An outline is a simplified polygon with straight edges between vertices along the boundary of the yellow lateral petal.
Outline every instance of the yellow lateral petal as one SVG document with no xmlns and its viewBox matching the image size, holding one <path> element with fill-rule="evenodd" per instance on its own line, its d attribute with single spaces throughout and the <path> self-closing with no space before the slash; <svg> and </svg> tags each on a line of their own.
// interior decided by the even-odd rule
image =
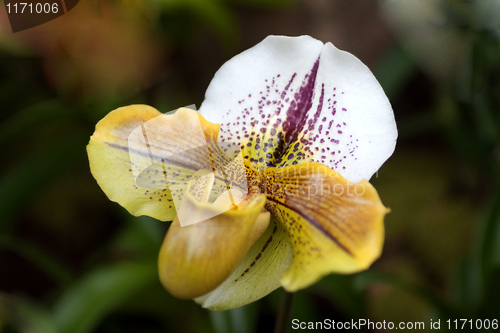
<svg viewBox="0 0 500 333">
<path fill-rule="evenodd" d="M 180 109 L 173 115 L 163 115 L 154 108 L 144 105 L 132 105 L 114 110 L 98 123 L 87 147 L 91 172 L 110 200 L 117 202 L 135 216 L 148 215 L 163 221 L 172 220 L 176 214 L 171 192 L 178 193 L 196 171 L 210 166 L 207 143 L 217 140 L 219 125 L 210 124 L 194 110 Z M 180 183 L 180 189 L 167 186 L 169 175 Z M 192 135 L 193 128 L 200 128 L 201 135 Z M 144 136 L 142 141 L 134 137 L 134 132 Z M 206 156 L 199 152 L 205 150 Z"/>
<path fill-rule="evenodd" d="M 148 215 L 163 221 L 172 220 L 175 216 L 175 210 L 169 190 L 149 190 L 137 187 L 133 176 L 127 142 L 128 136 L 131 131 L 142 124 L 160 115 L 156 109 L 143 105 L 133 105 L 112 111 L 96 125 L 96 129 L 87 147 L 91 172 L 98 183 L 110 200 L 117 202 L 135 216 Z"/>
<path fill-rule="evenodd" d="M 376 191 L 371 184 L 365 181 L 355 184 L 348 182 L 328 167 L 318 163 L 306 163 L 279 169 L 271 168 L 264 170 L 262 189 L 267 195 L 268 199 L 266 206 L 287 230 L 293 247 L 293 261 L 291 267 L 284 273 L 281 283 L 289 292 L 307 287 L 328 273 L 353 273 L 366 269 L 380 256 L 383 244 L 384 234 L 383 218 L 388 211 L 382 204 Z"/>
<path fill-rule="evenodd" d="M 236 268 L 255 241 L 267 228 L 269 220 L 257 219 L 265 203 L 265 195 L 261 194 L 248 198 L 239 205 L 237 209 L 226 210 L 226 208 L 218 207 L 211 204 L 198 202 L 187 192 L 185 199 L 190 201 L 190 209 L 194 215 L 209 215 L 213 211 L 222 213 L 205 221 L 181 227 L 178 218 L 174 220 L 168 231 L 161 248 L 158 261 L 160 279 L 165 288 L 173 295 L 178 298 L 187 299 L 198 297 L 214 289 L 226 279 Z"/>
</svg>

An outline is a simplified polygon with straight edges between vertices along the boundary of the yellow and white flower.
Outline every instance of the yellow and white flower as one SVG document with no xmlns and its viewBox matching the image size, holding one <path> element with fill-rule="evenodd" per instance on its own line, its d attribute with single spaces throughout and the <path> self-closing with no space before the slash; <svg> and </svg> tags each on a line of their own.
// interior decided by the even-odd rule
<svg viewBox="0 0 500 333">
<path fill-rule="evenodd" d="M 354 273 L 368 268 L 381 254 L 384 236 L 383 218 L 388 211 L 382 204 L 376 191 L 367 181 L 394 151 L 397 131 L 391 106 L 380 85 L 367 67 L 353 55 L 307 36 L 295 37 L 270 36 L 254 47 L 232 58 L 219 69 L 209 87 L 200 110 L 180 109 L 173 115 L 164 115 L 149 106 L 135 105 L 116 109 L 99 122 L 87 148 L 92 173 L 104 192 L 134 215 L 148 215 L 163 221 L 173 220 L 159 254 L 159 276 L 166 289 L 176 297 L 195 300 L 207 308 L 221 310 L 237 307 L 255 301 L 281 286 L 290 292 L 305 288 L 329 273 Z M 209 216 L 201 222 L 182 226 L 179 216 Z M 131 139 L 138 132 L 143 139 Z M 236 146 L 229 153 L 225 145 Z"/>
</svg>

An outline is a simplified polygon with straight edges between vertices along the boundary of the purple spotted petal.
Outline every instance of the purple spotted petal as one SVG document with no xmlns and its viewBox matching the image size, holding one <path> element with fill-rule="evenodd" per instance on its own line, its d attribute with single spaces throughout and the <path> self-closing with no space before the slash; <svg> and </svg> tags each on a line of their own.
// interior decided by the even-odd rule
<svg viewBox="0 0 500 333">
<path fill-rule="evenodd" d="M 331 43 L 324 44 L 308 36 L 295 37 L 269 36 L 262 42 L 228 61 L 216 74 L 209 87 L 200 111 L 207 120 L 221 124 L 220 141 L 239 142 L 245 156 L 259 167 L 290 165 L 312 160 L 327 165 L 338 172 L 345 178 L 354 182 L 370 178 L 393 152 L 397 136 L 397 131 L 391 106 L 382 89 L 369 69 L 351 54 L 338 50 Z"/>
</svg>

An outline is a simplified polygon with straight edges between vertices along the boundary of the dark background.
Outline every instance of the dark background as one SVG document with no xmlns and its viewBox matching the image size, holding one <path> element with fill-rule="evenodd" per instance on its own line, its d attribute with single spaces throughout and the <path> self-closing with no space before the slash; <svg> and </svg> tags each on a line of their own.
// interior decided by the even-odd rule
<svg viewBox="0 0 500 333">
<path fill-rule="evenodd" d="M 500 319 L 500 172 L 499 120 L 500 96 L 500 1 L 480 1 L 254 0 L 161 0 L 154 2 L 82 1 L 70 12 L 46 24 L 13 35 L 8 24 L 4 4 L 0 4 L 0 272 L 0 332 L 272 332 L 282 289 L 253 304 L 226 312 L 209 312 L 191 301 L 175 300 L 159 285 L 155 258 L 168 225 L 146 217 L 133 218 L 120 206 L 108 200 L 90 174 L 85 148 L 97 122 L 112 109 L 135 103 L 149 104 L 163 113 L 193 103 L 199 106 L 213 74 L 227 60 L 271 34 L 298 35 L 307 34 L 354 54 L 372 69 L 392 103 L 400 133 L 395 153 L 371 180 L 391 212 L 386 218 L 386 240 L 382 257 L 366 272 L 350 276 L 329 275 L 315 285 L 297 293 L 292 316 L 302 321 L 368 319 L 375 321 L 425 321 L 441 319 L 442 330 L 446 319 Z"/>
</svg>

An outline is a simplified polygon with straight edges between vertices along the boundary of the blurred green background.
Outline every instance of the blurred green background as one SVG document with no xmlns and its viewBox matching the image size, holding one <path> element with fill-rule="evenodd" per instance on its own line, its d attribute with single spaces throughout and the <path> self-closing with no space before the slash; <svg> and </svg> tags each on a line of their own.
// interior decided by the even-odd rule
<svg viewBox="0 0 500 333">
<path fill-rule="evenodd" d="M 49 23 L 13 35 L 9 28 L 4 5 L 0 4 L 0 321 L 0 332 L 207 332 L 226 333 L 272 332 L 282 289 L 248 306 L 225 312 L 206 311 L 193 302 L 174 299 L 159 285 L 156 263 L 157 254 L 168 225 L 146 217 L 135 218 L 106 198 L 90 174 L 85 148 L 96 123 L 112 109 L 134 103 L 150 104 L 163 112 L 194 103 L 199 106 L 212 75 L 226 60 L 271 34 L 297 35 L 308 34 L 354 54 L 369 66 L 380 81 L 392 103 L 400 134 L 395 152 L 372 180 L 384 203 L 393 211 L 386 217 L 386 240 L 382 257 L 368 271 L 351 276 L 331 275 L 296 295 L 292 316 L 302 321 L 368 319 L 375 321 L 421 321 L 440 320 L 444 331 L 446 319 L 500 319 L 500 0 L 471 1 L 263 0 L 160 0 L 152 1 L 81 1 L 72 11 Z"/>
</svg>

